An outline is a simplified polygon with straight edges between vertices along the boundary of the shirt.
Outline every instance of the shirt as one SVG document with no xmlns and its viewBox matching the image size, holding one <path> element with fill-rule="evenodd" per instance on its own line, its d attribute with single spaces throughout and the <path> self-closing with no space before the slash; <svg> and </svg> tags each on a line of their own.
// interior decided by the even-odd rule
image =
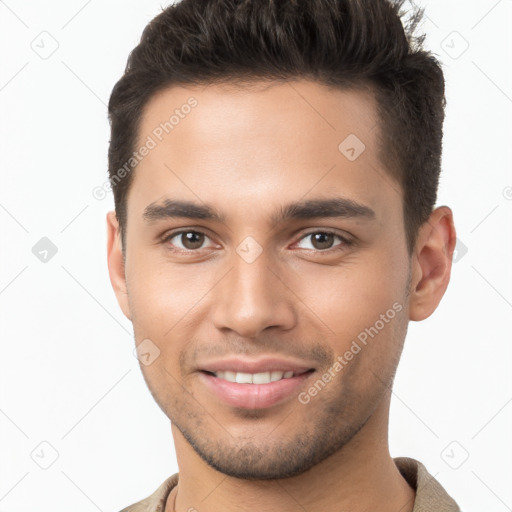
<svg viewBox="0 0 512 512">
<path fill-rule="evenodd" d="M 429 474 L 425 466 L 415 459 L 404 457 L 394 458 L 395 463 L 403 477 L 415 491 L 416 495 L 414 503 L 413 512 L 460 512 L 460 508 L 435 478 Z M 164 512 L 167 499 L 172 489 L 177 485 L 179 473 L 176 473 L 165 480 L 158 488 L 155 492 L 145 499 L 123 509 L 121 512 Z"/>
</svg>

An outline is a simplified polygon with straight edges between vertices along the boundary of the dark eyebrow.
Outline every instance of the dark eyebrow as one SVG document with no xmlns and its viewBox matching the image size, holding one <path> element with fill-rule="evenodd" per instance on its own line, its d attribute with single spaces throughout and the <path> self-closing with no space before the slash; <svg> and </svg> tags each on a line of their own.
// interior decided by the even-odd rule
<svg viewBox="0 0 512 512">
<path fill-rule="evenodd" d="M 353 218 L 360 217 L 370 219 L 374 219 L 376 216 L 374 211 L 367 206 L 346 198 L 330 198 L 328 199 L 319 199 L 307 200 L 283 206 L 272 217 L 273 224 L 276 225 L 290 219 L 304 219 L 326 217 L 336 217 Z"/>
<path fill-rule="evenodd" d="M 171 218 L 184 218 L 210 220 L 221 222 L 225 222 L 225 217 L 216 211 L 211 207 L 207 205 L 203 205 L 188 201 L 166 199 L 160 203 L 154 202 L 147 206 L 144 211 L 143 217 L 146 221 L 150 222 L 162 219 Z"/>
<path fill-rule="evenodd" d="M 328 199 L 318 199 L 306 200 L 285 205 L 272 215 L 271 219 L 273 226 L 291 219 L 304 219 L 326 217 L 362 218 L 375 219 L 375 213 L 371 208 L 346 198 L 330 198 Z M 152 203 L 145 208 L 143 218 L 149 222 L 170 218 L 183 218 L 209 220 L 224 223 L 226 217 L 208 205 L 203 205 L 188 201 L 165 199 L 164 201 Z"/>
</svg>

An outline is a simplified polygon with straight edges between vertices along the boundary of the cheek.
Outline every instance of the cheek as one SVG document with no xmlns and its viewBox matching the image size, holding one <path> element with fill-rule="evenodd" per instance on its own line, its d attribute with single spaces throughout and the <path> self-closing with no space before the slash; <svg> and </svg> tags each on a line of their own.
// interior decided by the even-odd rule
<svg viewBox="0 0 512 512">
<path fill-rule="evenodd" d="M 177 265 L 149 255 L 140 254 L 132 257 L 130 264 L 127 268 L 128 282 L 128 292 L 133 313 L 134 328 L 144 329 L 156 334 L 161 338 L 171 333 L 173 328 L 194 314 L 194 309 L 213 286 L 215 282 L 210 269 L 198 270 L 199 266 L 189 265 Z"/>
<path fill-rule="evenodd" d="M 338 267 L 328 267 L 324 266 L 312 267 L 306 272 L 297 277 L 294 286 L 298 291 L 297 295 L 304 298 L 304 302 L 335 335 L 341 343 L 349 342 L 366 328 L 371 326 L 397 302 L 404 309 L 404 296 L 406 273 L 403 264 L 387 256 L 369 255 L 360 259 L 356 256 L 347 260 Z M 399 306 L 395 306 L 395 310 L 388 315 L 396 317 L 395 313 Z M 344 347 L 334 347 L 338 351 Z"/>
</svg>

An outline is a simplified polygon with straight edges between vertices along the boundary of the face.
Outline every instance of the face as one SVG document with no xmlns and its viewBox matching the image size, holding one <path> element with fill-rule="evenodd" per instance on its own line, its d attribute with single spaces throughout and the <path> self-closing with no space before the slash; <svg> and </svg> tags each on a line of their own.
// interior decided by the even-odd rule
<svg viewBox="0 0 512 512">
<path fill-rule="evenodd" d="M 148 386 L 160 407 L 203 460 L 219 471 L 242 478 L 276 478 L 300 474 L 342 448 L 361 430 L 384 400 L 399 359 L 407 327 L 410 262 L 406 247 L 400 187 L 383 167 L 379 158 L 379 122 L 373 97 L 364 91 L 338 91 L 305 80 L 289 83 L 255 84 L 249 89 L 221 86 L 170 88 L 153 97 L 145 109 L 139 135 L 139 147 L 145 144 L 149 149 L 136 168 L 127 201 L 125 293 L 117 293 L 124 312 L 132 320 L 137 344 L 142 347 L 141 368 Z"/>
</svg>

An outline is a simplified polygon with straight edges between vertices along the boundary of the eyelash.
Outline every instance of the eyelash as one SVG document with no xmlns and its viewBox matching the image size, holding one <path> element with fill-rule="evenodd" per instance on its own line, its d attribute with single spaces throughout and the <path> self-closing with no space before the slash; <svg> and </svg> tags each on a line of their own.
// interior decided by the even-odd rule
<svg viewBox="0 0 512 512">
<path fill-rule="evenodd" d="M 329 230 L 316 230 L 304 234 L 298 241 L 300 241 L 312 235 L 320 233 L 337 237 L 342 243 L 334 247 L 323 250 L 312 250 L 317 254 L 332 254 L 333 252 L 342 251 L 354 245 L 354 241 L 337 233 L 337 232 Z M 210 238 L 205 232 L 193 229 L 180 230 L 169 233 L 163 237 L 162 244 L 167 244 L 172 239 L 178 235 L 189 233 L 201 234 L 209 238 Z M 197 253 L 202 249 L 189 250 L 191 249 L 170 249 L 174 252 L 178 252 L 182 254 L 190 254 Z M 298 250 L 313 251 L 310 249 L 300 249 Z"/>
</svg>

